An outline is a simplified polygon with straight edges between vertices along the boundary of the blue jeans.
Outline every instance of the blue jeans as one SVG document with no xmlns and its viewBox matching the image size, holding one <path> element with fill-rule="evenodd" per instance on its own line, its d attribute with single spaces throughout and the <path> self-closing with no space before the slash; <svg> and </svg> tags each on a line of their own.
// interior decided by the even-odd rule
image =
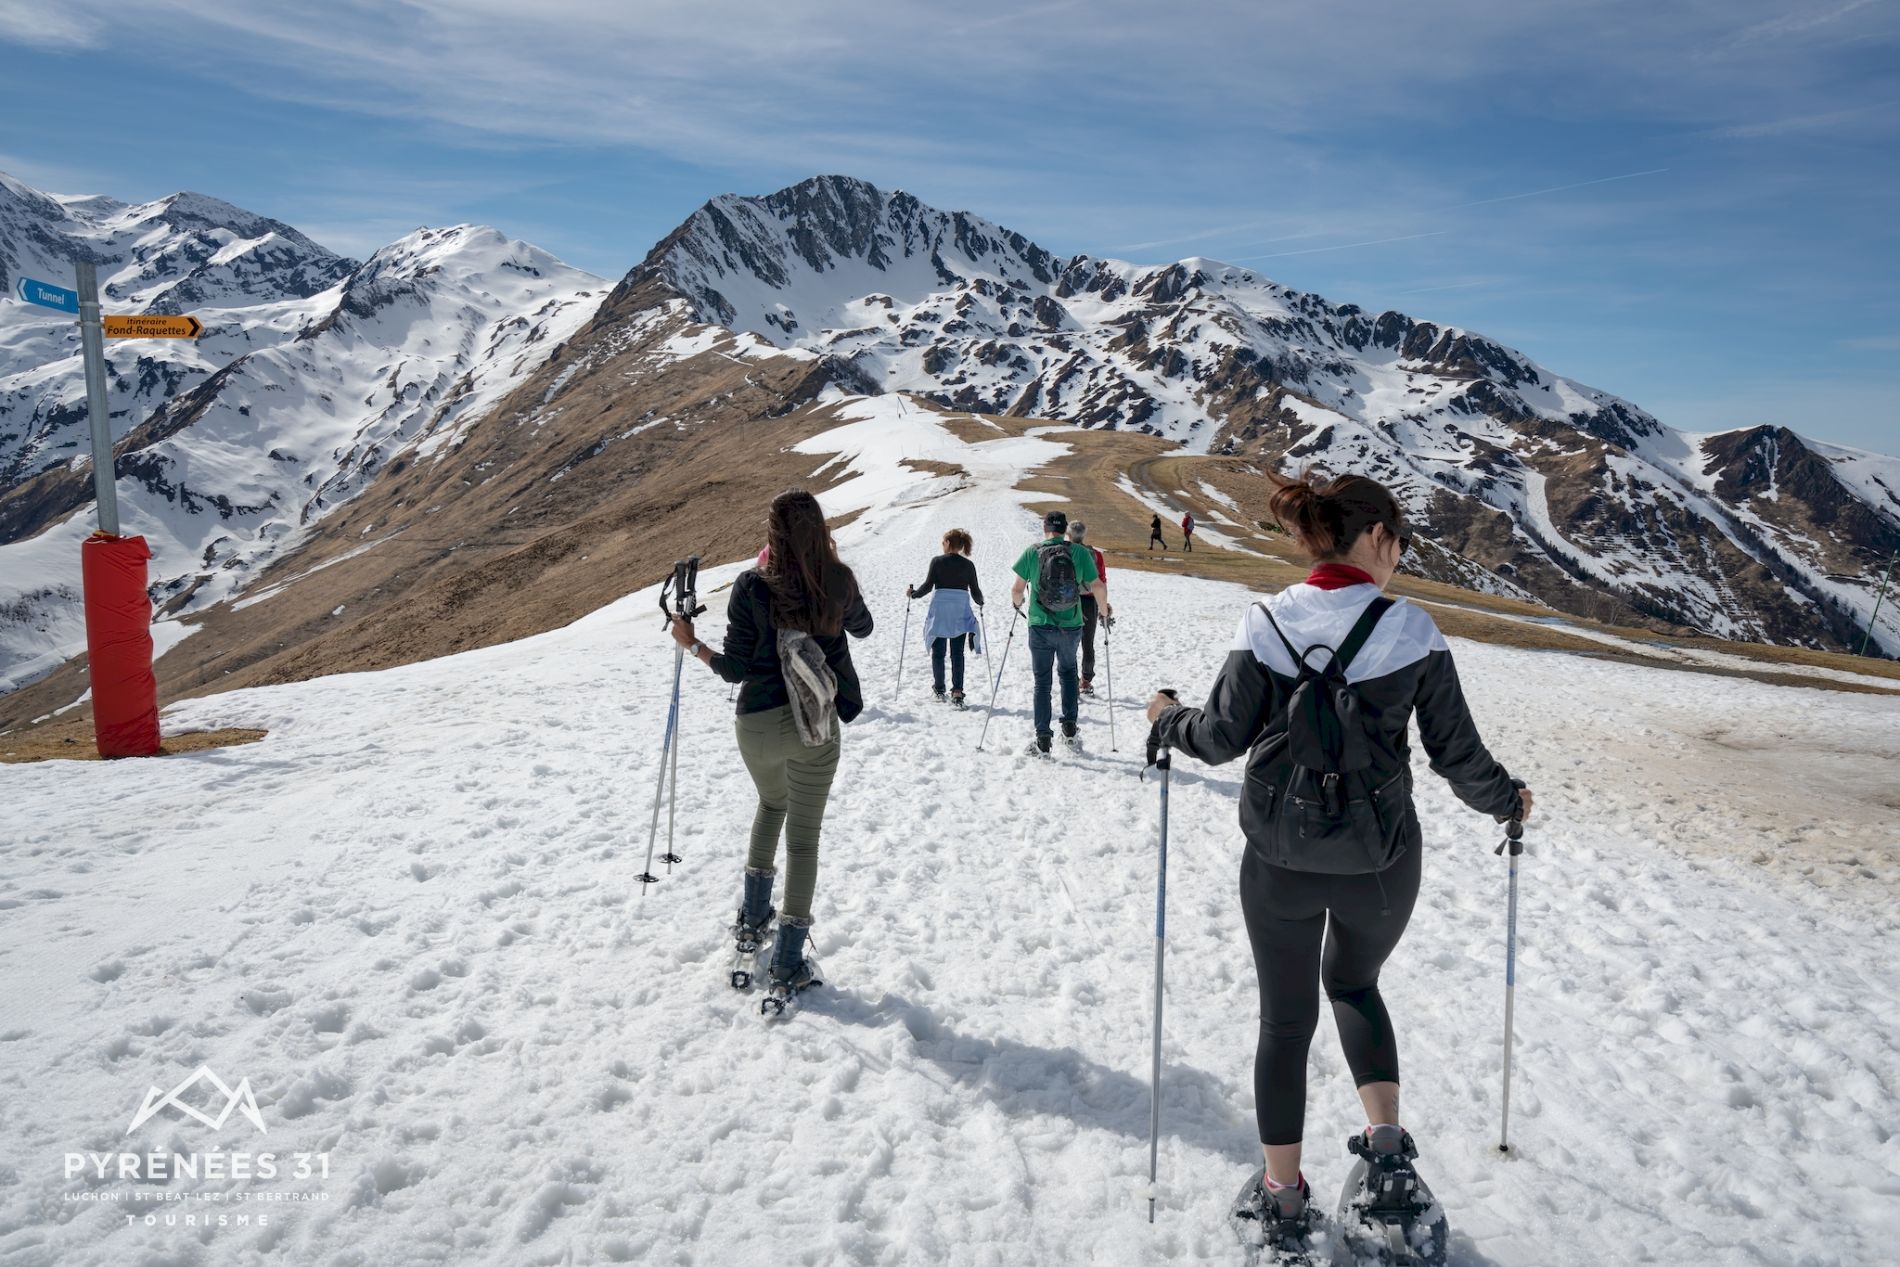
<svg viewBox="0 0 1900 1267">
<path fill-rule="evenodd" d="M 1077 655 L 1082 629 L 1031 625 L 1028 631 L 1028 647 L 1031 655 L 1034 684 L 1034 723 L 1037 736 L 1052 735 L 1051 670 L 1060 676 L 1062 698 L 1061 720 L 1069 727 L 1076 723 L 1079 705 Z"/>
</svg>

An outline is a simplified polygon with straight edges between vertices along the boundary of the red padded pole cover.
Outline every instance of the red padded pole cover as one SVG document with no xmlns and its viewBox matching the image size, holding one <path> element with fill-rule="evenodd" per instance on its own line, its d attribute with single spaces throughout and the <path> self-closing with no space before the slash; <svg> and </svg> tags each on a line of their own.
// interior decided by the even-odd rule
<svg viewBox="0 0 1900 1267">
<path fill-rule="evenodd" d="M 160 739 L 155 680 L 152 668 L 151 605 L 147 590 L 147 561 L 153 556 L 144 537 L 111 537 L 96 533 L 82 545 L 82 570 L 95 734 L 99 754 L 104 758 L 154 755 L 159 751 Z"/>
</svg>

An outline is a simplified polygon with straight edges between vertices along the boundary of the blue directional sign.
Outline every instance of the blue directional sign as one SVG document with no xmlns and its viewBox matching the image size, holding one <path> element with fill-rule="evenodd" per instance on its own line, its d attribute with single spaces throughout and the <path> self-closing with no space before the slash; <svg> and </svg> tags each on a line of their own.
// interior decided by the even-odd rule
<svg viewBox="0 0 1900 1267">
<path fill-rule="evenodd" d="M 75 315 L 79 314 L 79 293 L 75 290 L 55 286 L 21 276 L 16 282 L 14 289 L 16 296 L 23 301 Z"/>
</svg>

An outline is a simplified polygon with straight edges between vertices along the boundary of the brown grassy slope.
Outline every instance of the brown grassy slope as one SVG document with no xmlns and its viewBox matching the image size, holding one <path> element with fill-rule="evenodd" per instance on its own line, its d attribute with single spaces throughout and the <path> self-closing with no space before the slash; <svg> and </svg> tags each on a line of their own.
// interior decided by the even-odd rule
<svg viewBox="0 0 1900 1267">
<path fill-rule="evenodd" d="M 786 452 L 789 445 L 830 425 L 828 409 L 769 417 L 814 394 L 814 363 L 786 358 L 738 360 L 714 350 L 682 362 L 656 365 L 649 354 L 676 326 L 620 348 L 612 325 L 582 335 L 439 460 L 412 457 L 391 463 L 362 495 L 325 521 L 314 540 L 258 579 L 249 595 L 279 592 L 242 609 L 220 606 L 201 619 L 203 629 L 159 661 L 161 703 L 227 689 L 403 664 L 516 639 L 562 625 L 662 577 L 676 558 L 694 552 L 722 560 L 745 556 L 760 544 L 765 502 L 786 484 L 806 480 L 825 459 Z M 86 685 L 84 657 L 0 702 L 0 732 L 12 732 L 78 697 Z M 593 352 L 600 358 L 544 407 L 546 388 L 567 364 Z M 43 724 L 55 734 L 90 733 L 83 706 Z"/>
<path fill-rule="evenodd" d="M 89 721 L 83 734 L 74 733 L 71 726 L 33 728 L 0 736 L 0 764 L 19 764 L 50 760 L 101 760 L 92 739 Z M 158 756 L 176 755 L 250 743 L 263 739 L 267 732 L 253 729 L 221 729 L 208 731 L 190 731 L 164 736 Z"/>
<path fill-rule="evenodd" d="M 1308 559 L 1284 533 L 1262 527 L 1271 485 L 1243 459 L 1186 455 L 1164 440 L 1131 432 L 1075 432 L 1070 454 L 1047 465 L 1023 484 L 1028 489 L 1060 494 L 1070 500 L 1037 504 L 1037 509 L 1060 507 L 1089 524 L 1089 539 L 1117 568 L 1187 574 L 1233 582 L 1264 593 L 1301 579 L 1309 569 Z M 1391 591 L 1431 605 L 1435 622 L 1449 635 L 1518 648 L 1570 652 L 1642 665 L 1747 677 L 1768 683 L 1858 692 L 1900 694 L 1900 663 L 1826 652 L 1661 633 L 1654 628 L 1621 626 L 1560 614 L 1542 606 L 1400 574 Z M 1262 553 L 1264 558 L 1218 548 L 1198 538 L 1192 555 L 1180 553 L 1179 510 L 1192 509 L 1198 522 Z M 1174 516 L 1162 516 L 1170 555 L 1146 550 L 1150 511 L 1116 487 L 1123 475 L 1153 498 L 1175 508 Z M 1775 671 L 1786 664 L 1822 667 L 1896 680 L 1895 690 Z M 1687 663 L 1670 653 L 1675 647 L 1715 651 L 1759 662 L 1759 669 L 1736 670 Z M 1612 646 L 1545 624 L 1523 623 L 1558 616 L 1567 624 L 1648 645 L 1655 653 Z M 1236 514 L 1199 491 L 1201 481 L 1234 498 L 1244 513 Z M 998 433 L 974 421 L 954 425 L 966 440 L 993 438 Z M 990 421 L 1014 434 L 1048 423 L 995 416 Z M 1218 522 L 1215 515 L 1252 522 L 1252 531 Z"/>
</svg>

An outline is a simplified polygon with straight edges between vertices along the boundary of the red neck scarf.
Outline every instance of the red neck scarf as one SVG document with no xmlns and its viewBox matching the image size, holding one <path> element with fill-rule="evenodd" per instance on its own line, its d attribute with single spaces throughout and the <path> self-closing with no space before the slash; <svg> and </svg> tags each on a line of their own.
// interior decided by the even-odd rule
<svg viewBox="0 0 1900 1267">
<path fill-rule="evenodd" d="M 1372 576 L 1359 568 L 1339 563 L 1325 563 L 1315 567 L 1306 579 L 1306 583 L 1322 590 L 1335 590 L 1359 584 L 1377 584 Z"/>
</svg>

